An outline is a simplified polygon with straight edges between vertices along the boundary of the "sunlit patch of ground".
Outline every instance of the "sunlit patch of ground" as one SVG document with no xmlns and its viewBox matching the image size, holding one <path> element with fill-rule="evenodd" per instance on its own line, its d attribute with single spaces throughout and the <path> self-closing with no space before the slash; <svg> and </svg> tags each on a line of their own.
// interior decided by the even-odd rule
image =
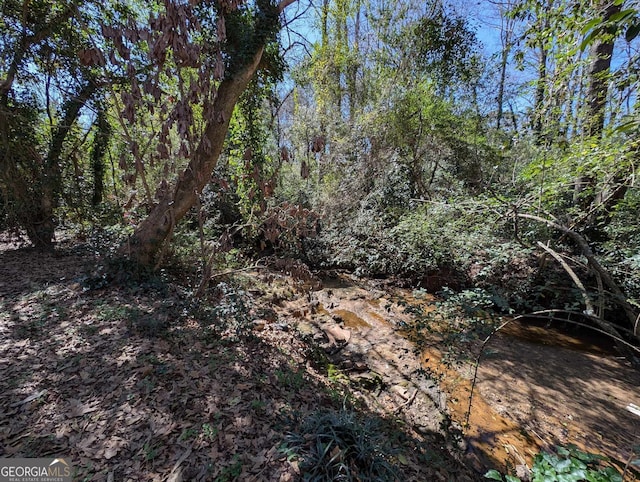
<svg viewBox="0 0 640 482">
<path fill-rule="evenodd" d="M 469 406 L 475 359 L 481 342 L 471 337 L 460 337 L 458 342 L 445 341 L 448 321 L 439 318 L 433 296 L 344 277 L 341 283 L 330 281 L 329 286 L 315 293 L 316 314 L 303 308 L 307 301 L 294 301 L 297 311 L 310 313 L 304 318 L 327 332 L 332 323 L 351 332 L 344 353 L 363 353 L 370 369 L 385 372 L 388 387 L 402 387 L 397 375 L 410 381 L 404 394 L 408 401 L 414 387 L 419 395 L 432 399 L 432 409 L 442 410 L 461 429 L 465 439 L 467 460 L 480 471 L 496 466 L 504 471 L 520 465 L 532 465 L 533 456 L 541 450 L 551 450 L 557 445 L 575 444 L 585 450 L 609 456 L 622 468 L 640 444 L 640 418 L 625 409 L 629 403 L 639 404 L 640 373 L 592 339 L 581 338 L 551 329 L 511 323 L 493 337 L 485 349 L 479 368 L 470 413 Z M 431 331 L 422 328 L 419 356 L 410 356 L 416 346 L 403 344 L 404 336 L 417 337 L 409 332 L 416 318 L 411 307 L 418 307 L 420 316 L 431 313 L 436 321 Z M 388 405 L 401 405 L 408 421 L 423 409 L 424 405 L 396 400 Z M 419 390 L 428 383 L 415 364 L 420 362 L 437 386 L 436 390 Z M 379 400 L 386 400 L 392 390 L 378 392 Z M 444 407 L 438 405 L 438 399 L 445 400 Z M 395 369 L 396 377 L 390 375 Z"/>
</svg>

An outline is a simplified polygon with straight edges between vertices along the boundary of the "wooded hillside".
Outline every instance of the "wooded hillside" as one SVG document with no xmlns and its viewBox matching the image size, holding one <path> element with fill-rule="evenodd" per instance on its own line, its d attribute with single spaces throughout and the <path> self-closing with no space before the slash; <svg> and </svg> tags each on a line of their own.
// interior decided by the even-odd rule
<svg viewBox="0 0 640 482">
<path fill-rule="evenodd" d="M 183 286 L 180 302 L 205 310 L 229 295 L 218 284 L 241 273 L 274 270 L 292 277 L 310 293 L 338 273 L 437 295 L 450 319 L 465 318 L 464 329 L 452 322 L 447 330 L 471 331 L 477 345 L 467 353 L 479 362 L 486 344 L 512 317 L 597 338 L 627 367 L 640 365 L 640 194 L 637 177 L 640 154 L 638 79 L 640 72 L 640 7 L 635 0 L 572 2 L 561 0 L 402 1 L 358 0 L 212 0 L 112 1 L 0 0 L 0 231 L 6 239 L 23 240 L 45 257 L 71 249 L 90 250 L 99 266 L 85 280 L 90 289 L 118 289 L 160 279 Z M 418 324 L 403 319 L 401 328 L 417 347 L 429 343 L 411 330 L 440 330 L 440 321 L 413 306 Z M 0 305 L 7 313 L 15 300 L 7 294 Z M 630 446 L 623 449 L 633 461 L 639 451 Z"/>
</svg>

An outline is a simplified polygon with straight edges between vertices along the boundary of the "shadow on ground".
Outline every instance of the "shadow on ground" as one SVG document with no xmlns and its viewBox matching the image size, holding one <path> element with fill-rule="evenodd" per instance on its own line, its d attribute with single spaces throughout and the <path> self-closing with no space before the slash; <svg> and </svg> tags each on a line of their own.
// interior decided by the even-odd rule
<svg viewBox="0 0 640 482">
<path fill-rule="evenodd" d="M 4 420 L 0 433 L 0 457 L 65 456 L 76 467 L 76 480 L 266 480 L 296 480 L 301 478 L 300 462 L 281 450 L 287 433 L 298 430 L 306 418 L 315 411 L 340 409 L 344 401 L 307 363 L 308 346 L 284 323 L 261 324 L 258 332 L 252 324 L 251 303 L 241 288 L 231 286 L 212 294 L 216 305 L 193 305 L 186 287 L 164 282 L 87 289 L 98 260 L 88 253 L 40 253 L 26 249 L 0 251 L 0 419 Z M 435 432 L 418 437 L 393 422 L 393 417 L 379 419 L 398 449 L 393 459 L 402 480 L 472 480 L 476 477 L 447 453 L 442 436 Z M 381 417 L 363 410 L 362 417 Z"/>
</svg>

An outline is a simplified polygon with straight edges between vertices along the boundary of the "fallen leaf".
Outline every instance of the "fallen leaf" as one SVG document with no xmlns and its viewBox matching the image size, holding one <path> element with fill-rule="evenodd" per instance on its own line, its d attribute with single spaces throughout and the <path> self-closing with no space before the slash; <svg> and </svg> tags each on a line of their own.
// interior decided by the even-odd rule
<svg viewBox="0 0 640 482">
<path fill-rule="evenodd" d="M 67 415 L 70 418 L 78 417 L 98 410 L 100 405 L 100 403 L 97 399 L 88 403 L 83 403 L 78 400 L 72 399 L 71 398 Z"/>
</svg>

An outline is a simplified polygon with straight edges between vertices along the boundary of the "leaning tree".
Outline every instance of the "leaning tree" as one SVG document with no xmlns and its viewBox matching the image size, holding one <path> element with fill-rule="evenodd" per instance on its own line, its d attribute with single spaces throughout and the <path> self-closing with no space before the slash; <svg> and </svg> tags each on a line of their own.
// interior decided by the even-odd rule
<svg viewBox="0 0 640 482">
<path fill-rule="evenodd" d="M 144 161 L 171 163 L 176 156 L 186 161 L 174 178 L 164 175 L 155 188 L 145 181 L 147 216 L 136 227 L 133 233 L 120 248 L 120 253 L 139 265 L 154 265 L 159 259 L 163 247 L 171 236 L 176 225 L 198 201 L 202 191 L 211 180 L 212 174 L 224 147 L 231 117 L 238 100 L 258 71 L 274 63 L 279 49 L 268 48 L 276 43 L 284 9 L 296 0 L 242 2 L 238 0 L 209 0 L 185 2 L 178 0 L 165 0 L 145 19 L 125 19 L 103 29 L 101 41 L 92 55 L 106 58 L 111 77 L 123 74 L 130 82 L 113 90 L 112 101 L 119 111 L 120 126 L 128 141 L 136 172 L 144 176 Z M 140 115 L 153 111 L 159 120 L 152 148 L 134 136 L 128 134 Z"/>
</svg>

